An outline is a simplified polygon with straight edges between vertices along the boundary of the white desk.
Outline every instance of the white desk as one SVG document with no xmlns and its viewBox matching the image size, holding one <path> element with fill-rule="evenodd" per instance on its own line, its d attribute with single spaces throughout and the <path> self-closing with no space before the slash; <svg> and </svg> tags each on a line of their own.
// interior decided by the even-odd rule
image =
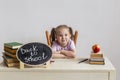
<svg viewBox="0 0 120 80">
<path fill-rule="evenodd" d="M 11 68 L 5 67 L 5 66 L 1 64 L 0 67 L 0 80 L 116 80 L 116 72 L 114 67 L 111 63 L 106 57 L 105 59 L 105 65 L 91 65 L 86 62 L 78 64 L 79 60 L 80 59 L 55 59 L 55 62 L 52 63 L 49 68 L 26 68 L 22 70 L 21 70 L 18 68 Z"/>
</svg>

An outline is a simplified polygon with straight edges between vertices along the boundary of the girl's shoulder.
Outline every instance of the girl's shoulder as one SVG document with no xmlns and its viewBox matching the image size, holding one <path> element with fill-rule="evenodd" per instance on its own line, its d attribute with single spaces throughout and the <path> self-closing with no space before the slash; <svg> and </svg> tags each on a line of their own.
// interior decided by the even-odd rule
<svg viewBox="0 0 120 80">
<path fill-rule="evenodd" d="M 71 38 L 69 41 L 70 44 L 74 43 L 74 42 Z"/>
<path fill-rule="evenodd" d="M 53 41 L 53 45 L 57 45 L 55 46 L 59 45 L 57 41 Z"/>
</svg>

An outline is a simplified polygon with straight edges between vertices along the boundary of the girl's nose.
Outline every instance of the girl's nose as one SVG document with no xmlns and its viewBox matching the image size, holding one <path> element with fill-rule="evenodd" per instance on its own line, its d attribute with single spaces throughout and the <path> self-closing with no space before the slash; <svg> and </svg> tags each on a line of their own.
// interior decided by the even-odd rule
<svg viewBox="0 0 120 80">
<path fill-rule="evenodd" d="M 65 37 L 66 36 L 62 36 L 63 40 Z"/>
</svg>

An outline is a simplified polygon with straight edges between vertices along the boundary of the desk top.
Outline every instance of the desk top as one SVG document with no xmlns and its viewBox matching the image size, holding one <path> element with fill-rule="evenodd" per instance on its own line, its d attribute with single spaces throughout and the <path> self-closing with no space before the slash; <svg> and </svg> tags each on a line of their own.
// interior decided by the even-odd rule
<svg viewBox="0 0 120 80">
<path fill-rule="evenodd" d="M 25 68 L 21 70 L 20 69 L 16 67 L 14 68 L 9 68 L 4 65 L 4 63 L 0 64 L 0 73 L 1 71 L 4 72 L 2 71 L 7 72 L 7 71 L 11 72 L 9 71 L 13 72 L 18 71 L 16 72 L 25 71 L 115 71 L 115 68 L 114 67 L 108 58 L 105 58 L 105 65 L 92 65 L 87 62 L 88 61 L 81 63 L 77 63 L 81 60 L 85 58 L 78 58 L 74 59 L 52 59 L 55 61 L 51 63 L 50 66 L 51 67 L 45 68 L 38 67 L 34 67 L 30 68 L 32 67 L 26 68 Z"/>
</svg>

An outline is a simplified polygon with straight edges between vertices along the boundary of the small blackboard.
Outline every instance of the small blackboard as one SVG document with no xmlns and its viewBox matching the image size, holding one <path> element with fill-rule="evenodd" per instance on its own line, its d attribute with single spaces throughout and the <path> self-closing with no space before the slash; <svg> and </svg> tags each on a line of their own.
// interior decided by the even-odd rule
<svg viewBox="0 0 120 80">
<path fill-rule="evenodd" d="M 28 43 L 22 46 L 17 50 L 17 54 L 16 55 L 19 61 L 23 62 L 24 64 L 31 65 L 31 66 L 43 64 L 49 60 L 50 60 L 50 59 L 52 56 L 52 52 L 51 48 L 46 45 L 42 43 L 36 42 L 31 42 L 33 43 Z"/>
</svg>

